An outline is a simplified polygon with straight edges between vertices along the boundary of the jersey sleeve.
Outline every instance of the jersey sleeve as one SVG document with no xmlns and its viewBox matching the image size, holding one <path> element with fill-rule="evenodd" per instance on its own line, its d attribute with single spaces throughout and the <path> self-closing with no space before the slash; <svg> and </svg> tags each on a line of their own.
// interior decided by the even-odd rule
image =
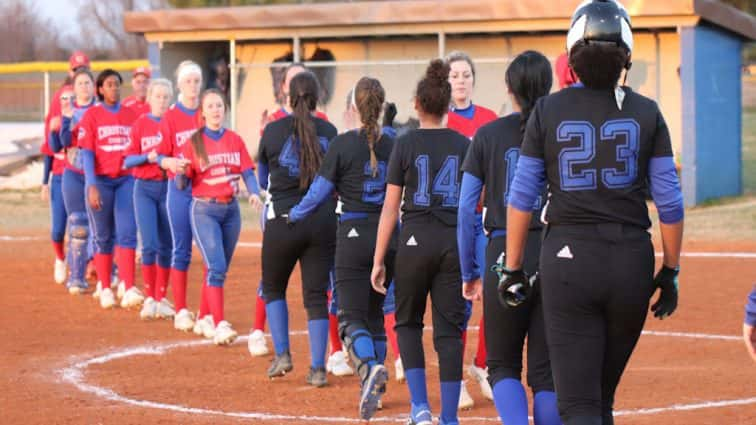
<svg viewBox="0 0 756 425">
<path fill-rule="evenodd" d="M 83 149 L 87 149 L 95 152 L 96 140 L 96 130 L 93 117 L 94 113 L 90 108 L 84 115 L 78 125 L 78 130 L 75 135 L 77 146 Z"/>
<path fill-rule="evenodd" d="M 340 160 L 340 151 L 343 144 L 341 141 L 344 140 L 340 137 L 336 137 L 330 145 L 323 160 L 319 173 L 321 176 L 330 182 L 336 182 L 339 174 Z"/>
<path fill-rule="evenodd" d="M 250 156 L 247 148 L 242 138 L 237 135 L 236 138 L 239 145 L 240 155 L 240 167 L 242 172 L 249 170 L 255 170 L 255 165 Z"/>
<path fill-rule="evenodd" d="M 463 162 L 462 171 L 471 175 L 482 181 L 485 180 L 484 153 L 484 137 L 481 131 L 478 131 L 469 146 Z"/>
<path fill-rule="evenodd" d="M 391 154 L 388 165 L 387 179 L 387 183 L 398 186 L 405 186 L 405 171 L 407 167 L 405 165 L 406 160 L 404 152 L 406 141 L 397 141 Z"/>
<path fill-rule="evenodd" d="M 187 178 L 192 179 L 198 170 L 200 165 L 194 155 L 194 150 L 191 143 L 185 143 L 183 147 L 179 149 L 182 158 L 189 161 L 189 165 L 187 166 L 185 174 Z"/>
<path fill-rule="evenodd" d="M 541 119 L 542 119 L 542 111 L 545 98 L 542 98 L 537 101 L 536 106 L 532 112 L 528 120 L 521 149 L 522 155 L 539 159 L 544 159 L 544 138 Z"/>
<path fill-rule="evenodd" d="M 657 109 L 656 129 L 655 131 L 653 152 L 652 157 L 656 157 L 673 156 L 673 153 L 671 145 L 671 140 L 668 128 L 664 118 L 660 111 Z"/>
</svg>

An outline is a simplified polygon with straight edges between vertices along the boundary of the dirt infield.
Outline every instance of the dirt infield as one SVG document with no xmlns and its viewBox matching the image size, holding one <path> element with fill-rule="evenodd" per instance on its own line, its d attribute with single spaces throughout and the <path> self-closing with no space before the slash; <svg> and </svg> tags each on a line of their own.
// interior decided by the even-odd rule
<svg viewBox="0 0 756 425">
<path fill-rule="evenodd" d="M 0 324 L 4 330 L 0 346 L 0 424 L 207 424 L 249 422 L 292 424 L 357 422 L 358 379 L 329 377 L 329 387 L 314 390 L 304 382 L 309 356 L 298 275 L 293 278 L 290 293 L 292 347 L 295 369 L 289 376 L 271 381 L 264 376 L 271 358 L 250 358 L 244 340 L 224 349 L 208 345 L 192 335 L 174 331 L 170 322 L 141 322 L 136 311 L 102 311 L 90 296 L 72 297 L 52 281 L 52 253 L 45 232 L 24 233 L 32 239 L 0 238 L 0 254 L 5 260 L 0 275 L 4 290 L 0 302 Z M 663 322 L 649 318 L 644 335 L 626 373 L 617 396 L 618 424 L 756 424 L 756 367 L 747 356 L 739 339 L 745 297 L 756 279 L 756 256 L 737 258 L 721 257 L 684 257 L 682 264 L 680 309 L 674 317 Z M 259 247 L 238 248 L 226 287 L 226 317 L 244 336 L 252 323 L 255 293 L 260 275 Z M 398 424 L 408 409 L 406 385 L 393 382 L 393 375 L 378 420 Z M 476 383 L 466 380 L 477 407 L 460 415 L 463 424 L 497 423 L 493 404 L 482 398 Z M 756 242 L 726 243 L 691 242 L 685 252 L 756 252 Z M 431 403 L 437 414 L 439 409 L 436 359 L 426 332 L 426 356 L 428 362 Z M 199 257 L 195 256 L 191 270 L 190 307 L 198 306 Z M 470 364 L 475 347 L 476 330 L 471 330 L 465 363 Z M 260 241 L 260 233 L 244 232 L 243 242 Z M 477 305 L 473 325 L 482 309 Z"/>
</svg>

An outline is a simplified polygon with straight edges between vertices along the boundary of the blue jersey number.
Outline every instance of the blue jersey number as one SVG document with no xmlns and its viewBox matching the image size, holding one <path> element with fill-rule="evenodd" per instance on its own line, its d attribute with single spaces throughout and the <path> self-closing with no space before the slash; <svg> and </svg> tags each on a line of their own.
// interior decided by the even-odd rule
<svg viewBox="0 0 756 425">
<path fill-rule="evenodd" d="M 293 136 L 290 136 L 285 143 L 284 146 L 279 155 L 278 161 L 281 166 L 287 168 L 290 177 L 299 177 L 300 173 L 299 162 L 300 162 L 299 153 L 300 148 L 299 143 Z M 328 143 L 328 139 L 324 137 L 319 137 L 318 140 L 323 153 L 327 150 Z"/>
<path fill-rule="evenodd" d="M 363 184 L 363 190 L 362 201 L 366 203 L 377 204 L 382 204 L 384 200 L 385 196 L 387 166 L 386 162 L 382 161 L 377 162 L 376 174 L 373 177 L 373 170 L 369 161 L 365 163 L 364 171 L 364 175 L 368 177 Z"/>
<path fill-rule="evenodd" d="M 514 147 L 507 150 L 505 154 L 506 170 L 506 177 L 504 195 L 503 200 L 504 206 L 508 205 L 509 190 L 514 179 L 517 164 L 520 154 L 520 149 Z M 540 209 L 542 199 L 539 195 L 534 204 L 533 208 L 534 212 Z"/>
<path fill-rule="evenodd" d="M 442 196 L 442 207 L 458 207 L 459 195 L 460 184 L 458 179 L 459 175 L 459 156 L 448 156 L 433 181 L 432 188 L 432 194 Z M 429 185 L 430 175 L 429 166 L 430 160 L 428 155 L 419 155 L 415 162 L 418 172 L 418 188 L 413 200 L 415 205 L 422 206 L 430 206 L 431 195 L 429 193 Z"/>
<path fill-rule="evenodd" d="M 559 155 L 559 169 L 561 189 L 565 191 L 571 191 L 592 190 L 597 188 L 597 179 L 598 171 L 594 168 L 585 168 L 580 171 L 575 171 L 574 166 L 590 164 L 596 156 L 596 130 L 589 122 L 579 121 L 567 121 L 560 124 L 557 130 L 557 141 L 561 143 L 578 139 L 580 146 L 563 149 Z M 623 171 L 616 168 L 606 168 L 601 170 L 601 180 L 608 189 L 622 189 L 630 186 L 637 179 L 637 159 L 639 148 L 640 127 L 637 122 L 631 119 L 609 120 L 601 128 L 600 138 L 603 143 L 617 140 L 620 136 L 624 136 L 624 143 L 618 144 L 616 151 L 616 160 L 623 164 Z"/>
</svg>

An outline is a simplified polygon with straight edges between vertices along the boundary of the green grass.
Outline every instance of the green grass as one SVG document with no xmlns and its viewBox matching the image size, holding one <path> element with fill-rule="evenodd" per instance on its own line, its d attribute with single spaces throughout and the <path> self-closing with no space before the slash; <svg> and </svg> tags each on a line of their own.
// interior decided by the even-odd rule
<svg viewBox="0 0 756 425">
<path fill-rule="evenodd" d="M 743 113 L 742 153 L 742 162 L 743 186 L 745 194 L 756 194 L 756 107 L 745 107 Z"/>
</svg>

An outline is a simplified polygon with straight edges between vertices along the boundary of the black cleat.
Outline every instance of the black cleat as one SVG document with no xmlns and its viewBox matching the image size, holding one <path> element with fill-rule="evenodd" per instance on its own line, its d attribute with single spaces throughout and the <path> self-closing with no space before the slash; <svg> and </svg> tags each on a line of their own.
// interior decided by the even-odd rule
<svg viewBox="0 0 756 425">
<path fill-rule="evenodd" d="M 311 385 L 317 387 L 323 387 L 327 385 L 326 371 L 324 367 L 318 368 L 313 368 L 311 367 L 309 372 L 306 377 L 306 382 Z"/>
<path fill-rule="evenodd" d="M 377 410 L 382 396 L 385 391 L 385 384 L 388 379 L 388 374 L 384 366 L 380 364 L 375 364 L 370 370 L 368 376 L 363 384 L 361 394 L 359 408 L 361 418 L 365 420 L 371 419 Z"/>
<path fill-rule="evenodd" d="M 290 352 L 288 350 L 280 354 L 275 356 L 267 372 L 269 378 L 279 377 L 284 375 L 292 370 L 293 368 Z"/>
</svg>

